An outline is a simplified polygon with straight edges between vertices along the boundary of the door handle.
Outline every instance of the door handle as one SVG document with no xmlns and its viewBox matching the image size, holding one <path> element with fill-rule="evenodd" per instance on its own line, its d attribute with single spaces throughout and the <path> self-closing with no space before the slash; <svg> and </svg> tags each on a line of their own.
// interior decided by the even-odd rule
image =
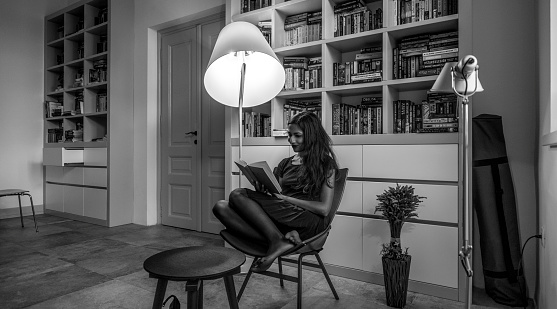
<svg viewBox="0 0 557 309">
<path fill-rule="evenodd" d="M 184 134 L 186 135 L 192 135 L 197 136 L 197 130 L 193 131 L 191 131 Z"/>
</svg>

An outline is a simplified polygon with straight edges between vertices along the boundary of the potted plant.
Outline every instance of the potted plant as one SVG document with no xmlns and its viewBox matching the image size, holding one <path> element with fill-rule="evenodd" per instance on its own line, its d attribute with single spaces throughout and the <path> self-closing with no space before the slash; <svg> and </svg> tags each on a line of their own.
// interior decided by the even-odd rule
<svg viewBox="0 0 557 309">
<path fill-rule="evenodd" d="M 387 220 L 390 228 L 391 238 L 389 243 L 384 244 L 381 252 L 387 305 L 392 307 L 403 308 L 406 303 L 406 299 L 411 257 L 408 253 L 408 247 L 404 251 L 401 245 L 400 236 L 403 225 L 409 219 L 413 217 L 418 217 L 416 212 L 417 208 L 424 198 L 414 194 L 414 187 L 407 185 L 402 186 L 398 184 L 395 188 L 390 187 L 377 197 L 378 204 L 375 209 L 375 213 L 379 212 L 382 214 L 382 218 Z"/>
</svg>

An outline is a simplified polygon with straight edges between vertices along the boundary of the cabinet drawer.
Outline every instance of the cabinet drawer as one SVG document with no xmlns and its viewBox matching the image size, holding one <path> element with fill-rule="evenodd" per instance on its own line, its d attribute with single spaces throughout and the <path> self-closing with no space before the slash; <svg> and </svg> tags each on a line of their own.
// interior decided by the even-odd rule
<svg viewBox="0 0 557 309">
<path fill-rule="evenodd" d="M 83 161 L 85 165 L 96 166 L 107 166 L 107 149 L 105 148 L 88 148 L 83 150 Z"/>
<path fill-rule="evenodd" d="M 63 190 L 63 186 L 54 184 L 49 184 L 47 183 L 45 187 L 46 192 L 45 193 L 45 199 L 44 203 L 46 209 L 51 210 L 62 212 L 64 211 Z"/>
<path fill-rule="evenodd" d="M 67 163 L 83 163 L 83 150 L 79 149 L 52 148 L 43 148 L 43 165 L 63 166 Z"/>
<path fill-rule="evenodd" d="M 46 166 L 45 169 L 45 177 L 46 181 L 55 182 L 63 182 L 63 178 L 64 168 L 60 166 Z"/>
<path fill-rule="evenodd" d="M 83 212 L 84 216 L 98 219 L 103 220 L 107 220 L 107 189 L 84 188 L 83 193 L 84 198 L 83 201 Z"/>
<path fill-rule="evenodd" d="M 417 209 L 418 219 L 454 223 L 458 223 L 458 187 L 453 185 L 441 185 L 419 184 L 408 184 L 415 188 L 415 195 L 426 197 Z M 363 210 L 364 214 L 373 214 L 378 203 L 377 199 L 377 195 L 381 194 L 389 187 L 396 187 L 396 183 L 363 182 Z"/>
<path fill-rule="evenodd" d="M 349 170 L 348 176 L 353 177 L 362 177 L 362 145 L 342 145 L 340 146 L 334 146 L 334 151 L 337 157 L 338 163 L 341 168 L 348 168 Z"/>
<path fill-rule="evenodd" d="M 340 205 L 338 211 L 343 212 L 347 212 L 361 214 L 362 212 L 362 182 L 356 181 L 347 181 L 342 200 Z"/>
<path fill-rule="evenodd" d="M 331 230 L 321 255 L 323 262 L 328 264 L 351 268 L 361 270 L 363 265 L 362 262 L 362 218 L 344 216 L 342 215 L 336 215 L 333 221 Z"/>
<path fill-rule="evenodd" d="M 410 272 L 410 279 L 416 281 L 454 288 L 458 288 L 458 228 L 411 223 L 405 223 L 401 235 L 401 243 L 403 248 L 409 248 L 408 252 L 412 257 Z M 390 231 L 387 221 L 365 218 L 363 222 L 363 270 L 382 274 L 381 250 L 382 244 L 390 241 Z"/>
<path fill-rule="evenodd" d="M 83 216 L 83 192 L 84 192 L 82 187 L 67 186 L 63 186 L 63 194 L 64 208 L 64 212 L 73 214 Z"/>
<path fill-rule="evenodd" d="M 107 187 L 107 169 L 105 168 L 84 168 L 83 171 L 83 184 L 87 186 Z"/>
<path fill-rule="evenodd" d="M 442 144 L 438 145 L 363 145 L 363 177 L 393 179 L 408 179 L 425 180 L 448 181 L 458 181 L 458 145 L 454 144 Z"/>
<path fill-rule="evenodd" d="M 84 168 L 80 167 L 64 167 L 63 181 L 61 182 L 68 184 L 83 185 L 83 180 Z"/>
</svg>

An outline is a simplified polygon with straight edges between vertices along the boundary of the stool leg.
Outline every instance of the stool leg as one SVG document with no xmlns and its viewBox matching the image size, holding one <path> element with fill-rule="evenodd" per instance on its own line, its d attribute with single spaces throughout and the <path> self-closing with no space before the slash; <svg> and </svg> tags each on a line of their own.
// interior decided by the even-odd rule
<svg viewBox="0 0 557 309">
<path fill-rule="evenodd" d="M 198 309 L 199 299 L 199 291 L 200 285 L 201 283 L 202 285 L 201 280 L 194 280 L 188 281 L 187 280 L 185 289 L 187 293 L 187 309 Z"/>
<path fill-rule="evenodd" d="M 23 229 L 24 226 L 23 220 L 22 209 L 21 200 L 21 196 L 22 195 L 18 194 L 19 207 L 20 215 L 21 225 Z"/>
<path fill-rule="evenodd" d="M 162 307 L 167 286 L 168 280 L 164 279 L 158 279 L 157 286 L 153 303 L 152 309 L 161 309 Z"/>
<path fill-rule="evenodd" d="M 38 228 L 35 215 L 34 205 L 32 197 L 28 192 L 27 194 L 24 195 L 27 195 L 29 197 L 32 209 L 32 211 L 34 222 L 36 232 L 38 233 Z"/>
<path fill-rule="evenodd" d="M 282 259 L 279 255 L 278 260 L 278 265 L 280 277 L 280 286 L 283 287 L 284 287 L 283 275 L 282 264 Z"/>
<path fill-rule="evenodd" d="M 238 309 L 238 301 L 236 297 L 235 287 L 234 283 L 233 276 L 226 276 L 222 279 L 224 279 L 225 286 L 228 300 L 229 306 L 232 309 Z"/>
</svg>

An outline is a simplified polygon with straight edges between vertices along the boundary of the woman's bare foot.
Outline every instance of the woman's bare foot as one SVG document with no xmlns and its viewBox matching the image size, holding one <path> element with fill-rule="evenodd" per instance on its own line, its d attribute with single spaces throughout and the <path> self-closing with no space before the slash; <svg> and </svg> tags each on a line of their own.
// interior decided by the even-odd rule
<svg viewBox="0 0 557 309">
<path fill-rule="evenodd" d="M 300 237 L 298 232 L 296 230 L 292 230 L 294 231 L 291 231 L 286 234 L 285 233 L 285 238 L 296 245 L 300 244 L 302 241 Z"/>
<path fill-rule="evenodd" d="M 283 238 L 277 242 L 271 243 L 267 252 L 267 256 L 260 258 L 254 265 L 251 269 L 255 272 L 262 272 L 267 270 L 272 264 L 275 259 L 285 252 L 294 247 L 294 244 L 285 238 Z"/>
</svg>

